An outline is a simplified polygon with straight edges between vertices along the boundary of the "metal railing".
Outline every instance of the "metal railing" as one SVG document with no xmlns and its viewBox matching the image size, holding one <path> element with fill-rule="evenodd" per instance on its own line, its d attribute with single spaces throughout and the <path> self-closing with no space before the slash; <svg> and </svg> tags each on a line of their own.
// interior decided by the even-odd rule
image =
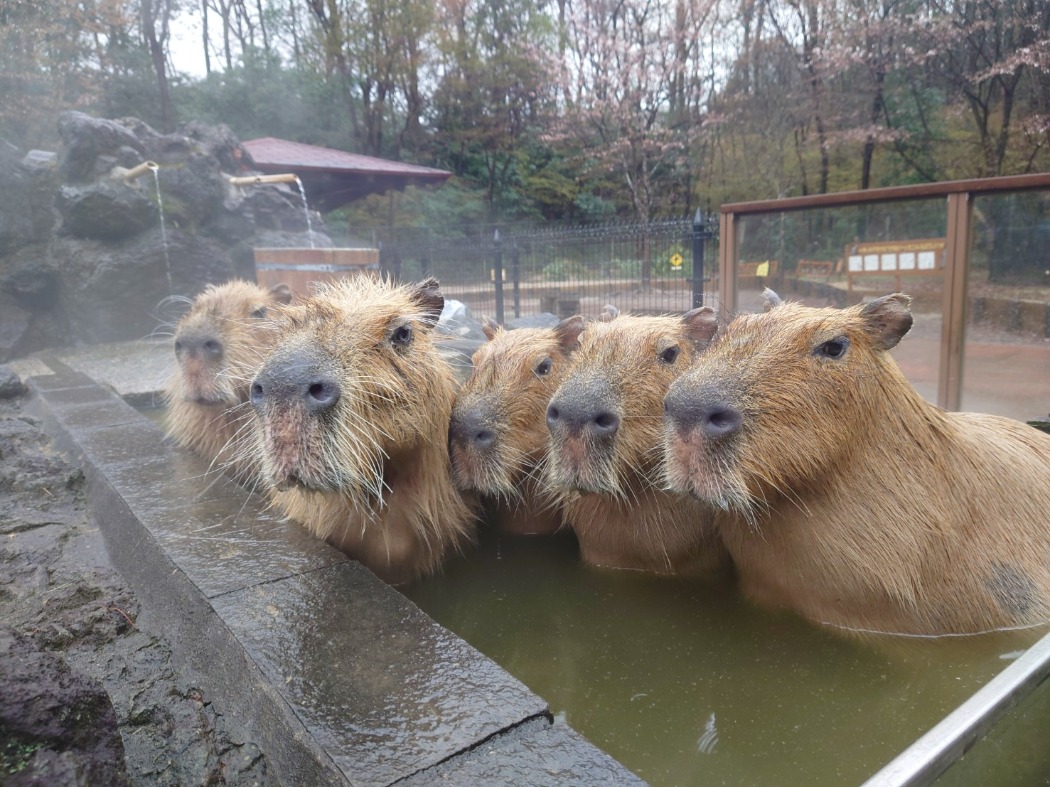
<svg viewBox="0 0 1050 787">
<path fill-rule="evenodd" d="M 715 235 L 715 223 L 698 211 L 692 219 L 545 228 L 513 225 L 462 228 L 457 231 L 429 228 L 380 228 L 357 234 L 379 247 L 381 269 L 398 280 L 417 280 L 431 275 L 439 279 L 445 296 L 462 301 L 474 312 L 491 316 L 498 322 L 547 311 L 563 317 L 578 313 L 596 317 L 606 302 L 637 313 L 680 312 L 715 300 L 710 267 L 705 269 L 705 246 Z"/>
</svg>

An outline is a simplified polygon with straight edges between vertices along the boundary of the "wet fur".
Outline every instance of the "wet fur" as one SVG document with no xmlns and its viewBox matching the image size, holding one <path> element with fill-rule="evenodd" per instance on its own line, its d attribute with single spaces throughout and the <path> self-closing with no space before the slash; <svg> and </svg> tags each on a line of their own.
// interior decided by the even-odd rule
<svg viewBox="0 0 1050 787">
<path fill-rule="evenodd" d="M 455 390 L 455 375 L 437 350 L 432 328 L 441 310 L 442 299 L 435 282 L 400 287 L 371 277 L 361 276 L 320 287 L 313 296 L 282 311 L 278 317 L 279 337 L 263 368 L 289 353 L 308 352 L 339 378 L 342 394 L 332 411 L 314 417 L 295 404 L 257 406 L 254 420 L 254 451 L 277 507 L 307 529 L 363 563 L 388 582 L 403 583 L 437 570 L 448 554 L 472 539 L 475 514 L 451 483 L 447 440 L 449 419 Z M 399 326 L 411 326 L 412 344 L 398 348 L 390 339 Z"/>
<path fill-rule="evenodd" d="M 453 433 L 450 437 L 453 478 L 459 489 L 483 493 L 495 504 L 497 524 L 505 531 L 523 534 L 547 534 L 555 532 L 562 524 L 561 513 L 553 498 L 536 476 L 547 450 L 546 407 L 569 365 L 570 355 L 583 324 L 582 317 L 561 322 L 557 328 L 504 330 L 500 328 L 486 328 L 490 341 L 480 347 L 473 356 L 473 371 L 458 393 L 452 418 L 470 418 L 496 434 L 492 447 L 484 451 Z M 547 372 L 539 375 L 536 370 L 546 363 Z"/>
<path fill-rule="evenodd" d="M 561 505 L 567 522 L 577 535 L 582 559 L 589 564 L 669 574 L 705 574 L 724 570 L 728 559 L 714 528 L 710 507 L 664 489 L 661 456 L 661 406 L 667 387 L 707 345 L 717 326 L 709 309 L 700 318 L 688 322 L 681 316 L 658 317 L 622 315 L 586 326 L 569 372 L 553 398 L 589 400 L 597 393 L 611 403 L 621 421 L 611 447 L 585 438 L 552 434 L 544 478 Z M 675 346 L 679 354 L 672 364 L 661 359 L 661 353 Z"/>
<path fill-rule="evenodd" d="M 729 440 L 705 440 L 700 433 L 666 425 L 667 475 L 672 488 L 691 493 L 723 510 L 717 522 L 746 592 L 760 602 L 790 608 L 813 620 L 858 630 L 934 635 L 1033 625 L 1050 620 L 1050 437 L 1019 422 L 989 415 L 944 412 L 920 397 L 887 352 L 912 324 L 906 296 L 896 295 L 870 305 L 840 310 L 777 304 L 767 314 L 738 316 L 714 345 L 673 386 L 667 400 L 729 401 L 743 413 L 742 431 Z M 836 337 L 847 337 L 850 345 L 841 360 L 824 357 L 815 348 Z"/>
<path fill-rule="evenodd" d="M 273 337 L 272 328 L 266 314 L 290 299 L 290 292 L 282 285 L 269 289 L 239 279 L 219 285 L 210 285 L 192 302 L 188 313 L 176 324 L 174 337 L 177 347 L 181 338 L 194 333 L 213 336 L 222 342 L 223 357 L 213 360 L 176 352 L 176 369 L 166 391 L 167 429 L 176 442 L 207 459 L 216 468 L 222 468 L 242 482 L 251 483 L 258 470 L 250 457 L 244 456 L 237 444 L 244 434 L 250 381 Z"/>
</svg>

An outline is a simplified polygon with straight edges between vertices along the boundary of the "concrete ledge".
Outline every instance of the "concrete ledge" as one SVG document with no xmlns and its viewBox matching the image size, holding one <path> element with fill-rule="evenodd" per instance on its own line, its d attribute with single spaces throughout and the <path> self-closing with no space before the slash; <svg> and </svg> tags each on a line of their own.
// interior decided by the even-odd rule
<svg viewBox="0 0 1050 787">
<path fill-rule="evenodd" d="M 165 632 L 177 657 L 201 673 L 211 700 L 250 729 L 283 784 L 476 783 L 480 781 L 538 784 L 634 784 L 637 777 L 564 725 L 552 724 L 546 703 L 489 659 L 440 626 L 362 566 L 267 511 L 264 501 L 209 471 L 204 462 L 168 444 L 159 429 L 117 396 L 85 375 L 54 362 L 51 374 L 31 378 L 34 395 L 29 407 L 65 454 L 86 472 L 89 506 L 105 537 L 114 564 L 141 598 L 144 622 Z"/>
</svg>

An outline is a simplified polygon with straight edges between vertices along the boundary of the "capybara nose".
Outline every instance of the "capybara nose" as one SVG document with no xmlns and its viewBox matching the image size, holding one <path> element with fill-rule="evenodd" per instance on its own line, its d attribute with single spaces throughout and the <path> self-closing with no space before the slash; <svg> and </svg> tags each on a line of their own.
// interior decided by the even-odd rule
<svg viewBox="0 0 1050 787">
<path fill-rule="evenodd" d="M 335 405 L 341 396 L 339 380 L 332 374 L 323 369 L 309 357 L 293 355 L 271 359 L 257 375 L 251 386 L 250 399 L 252 405 L 258 408 L 267 402 L 300 403 L 312 414 L 321 414 Z"/>
<path fill-rule="evenodd" d="M 177 356 L 199 357 L 211 360 L 216 360 L 222 357 L 224 349 L 221 339 L 208 332 L 200 332 L 184 331 L 177 336 L 175 343 L 175 351 Z"/>
<path fill-rule="evenodd" d="M 681 396 L 676 396 L 672 393 L 664 400 L 664 414 L 682 432 L 697 430 L 707 439 L 719 439 L 731 436 L 739 431 L 743 422 L 743 413 L 725 402 L 706 402 L 691 400 Z"/>
<path fill-rule="evenodd" d="M 489 426 L 481 415 L 472 411 L 464 413 L 453 412 L 450 425 L 450 433 L 453 441 L 465 445 L 471 445 L 480 450 L 487 450 L 495 444 L 497 436 L 495 431 Z"/>
<path fill-rule="evenodd" d="M 618 416 L 607 408 L 599 406 L 589 406 L 573 401 L 553 400 L 548 407 L 546 417 L 549 430 L 554 431 L 565 428 L 574 433 L 588 431 L 598 436 L 607 437 L 613 436 L 619 428 L 620 420 Z"/>
</svg>

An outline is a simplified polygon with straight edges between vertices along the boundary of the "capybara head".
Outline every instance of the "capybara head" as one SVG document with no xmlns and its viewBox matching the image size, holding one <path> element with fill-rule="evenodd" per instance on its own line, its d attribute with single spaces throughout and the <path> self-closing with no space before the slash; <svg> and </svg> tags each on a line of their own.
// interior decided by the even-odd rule
<svg viewBox="0 0 1050 787">
<path fill-rule="evenodd" d="M 174 349 L 177 361 L 177 370 L 169 388 L 169 396 L 172 401 L 190 402 L 198 405 L 231 408 L 247 401 L 250 381 L 272 339 L 271 324 L 267 318 L 275 307 L 290 302 L 292 293 L 284 284 L 269 289 L 242 280 L 233 280 L 220 285 L 209 285 L 193 302 L 189 312 L 178 322 L 175 332 Z"/>
<path fill-rule="evenodd" d="M 719 338 L 670 388 L 665 399 L 665 441 L 666 475 L 671 488 L 691 494 L 722 509 L 739 513 L 753 522 L 757 510 L 783 496 L 792 499 L 837 467 L 848 466 L 849 454 L 885 402 L 905 403 L 913 400 L 886 392 L 891 388 L 912 390 L 888 353 L 911 328 L 910 298 L 899 293 L 847 309 L 813 308 L 782 302 L 769 292 L 771 307 L 765 314 L 742 315 L 734 319 Z"/>
<path fill-rule="evenodd" d="M 449 438 L 454 482 L 459 488 L 511 499 L 519 497 L 523 476 L 535 469 L 546 451 L 548 439 L 545 417 L 547 405 L 569 366 L 570 355 L 584 326 L 583 317 L 575 316 L 562 321 L 554 328 L 523 328 L 510 331 L 486 325 L 485 332 L 489 339 L 473 355 L 473 371 L 458 393 L 450 421 Z"/>
<path fill-rule="evenodd" d="M 277 341 L 251 384 L 256 449 L 264 480 L 278 489 L 294 488 L 343 495 L 351 506 L 375 506 L 387 485 L 384 472 L 397 466 L 399 460 L 417 453 L 421 442 L 438 442 L 444 448 L 455 383 L 450 367 L 438 356 L 432 331 L 444 307 L 436 280 L 402 286 L 368 276 L 359 276 L 320 286 L 312 297 L 281 310 L 277 315 Z"/>
<path fill-rule="evenodd" d="M 607 314 L 606 321 L 589 324 L 581 336 L 570 370 L 547 407 L 546 418 L 551 440 L 546 471 L 547 484 L 560 493 L 576 491 L 608 494 L 625 500 L 638 491 L 637 480 L 646 486 L 660 484 L 661 402 L 670 384 L 708 344 L 717 329 L 716 315 L 708 306 L 677 316 L 644 316 Z"/>
</svg>

